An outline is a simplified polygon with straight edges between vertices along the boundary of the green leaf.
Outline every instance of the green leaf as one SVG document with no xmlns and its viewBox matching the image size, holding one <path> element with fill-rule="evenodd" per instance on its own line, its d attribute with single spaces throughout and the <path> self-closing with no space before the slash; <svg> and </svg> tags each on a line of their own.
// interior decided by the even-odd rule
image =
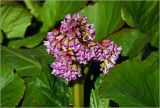
<svg viewBox="0 0 160 108">
<path fill-rule="evenodd" d="M 73 13 L 80 11 L 80 9 L 84 7 L 86 5 L 86 1 L 60 1 L 50 0 L 46 0 L 44 4 L 43 3 L 43 7 L 40 10 L 40 17 L 39 17 L 42 22 L 44 22 L 42 29 L 42 31 L 47 31 L 48 29 L 52 29 L 56 22 L 64 18 L 66 14 Z"/>
<path fill-rule="evenodd" d="M 26 88 L 24 82 L 18 75 L 13 72 L 13 68 L 8 65 L 2 64 L 1 67 L 2 67 L 1 72 L 0 82 L 1 88 L 0 86 L 1 96 L 1 107 L 14 107 L 19 104 L 20 98 L 21 100 L 24 94 L 25 88 Z"/>
<path fill-rule="evenodd" d="M 159 22 L 159 10 L 158 12 L 159 8 L 158 1 L 141 1 L 143 2 L 139 1 L 140 2 L 134 1 L 126 1 L 128 2 L 123 2 L 123 7 L 121 11 L 123 20 L 126 21 L 127 24 L 133 27 L 135 27 L 139 28 L 142 32 L 147 33 L 152 33 L 149 35 L 153 37 L 152 38 L 151 44 L 154 46 L 158 47 L 158 40 L 157 40 L 159 36 L 158 34 L 159 34 L 158 26 Z"/>
<path fill-rule="evenodd" d="M 0 24 L 1 25 L 0 30 L 3 30 L 7 37 L 10 38 L 20 38 L 24 37 L 24 32 L 25 34 L 26 29 L 31 23 L 31 14 L 22 6 L 13 2 L 12 3 L 8 2 L 4 2 L 6 3 L 2 3 L 0 9 L 1 13 L 1 17 Z"/>
<path fill-rule="evenodd" d="M 52 84 L 51 87 L 48 85 L 47 85 L 43 82 L 41 82 L 45 79 L 43 78 L 41 78 L 46 76 L 40 75 L 39 75 L 39 79 L 37 76 L 34 80 L 35 81 L 31 81 L 28 83 L 26 92 L 25 99 L 22 106 L 25 107 L 34 107 L 32 106 L 39 107 L 67 107 L 68 105 L 68 98 L 67 87 L 64 81 L 61 79 L 54 77 L 53 81 L 50 83 Z M 48 81 L 47 80 L 47 79 L 44 80 Z"/>
<path fill-rule="evenodd" d="M 150 37 L 148 35 L 141 32 L 135 29 L 130 29 L 127 28 L 123 29 L 109 36 L 109 40 L 110 39 L 120 46 L 122 46 L 122 55 L 125 56 L 129 56 L 131 58 L 135 57 L 145 46 L 146 44 L 150 42 Z"/>
<path fill-rule="evenodd" d="M 122 7 L 121 10 L 122 19 L 127 22 L 127 24 L 131 26 L 131 27 L 135 27 L 134 21 L 132 16 L 126 8 Z M 127 19 L 127 20 L 126 21 L 126 19 Z"/>
<path fill-rule="evenodd" d="M 35 16 L 37 18 L 38 18 L 40 6 L 40 3 L 37 1 L 28 0 L 24 0 L 24 2 L 28 9 L 30 9 L 31 14 Z"/>
<path fill-rule="evenodd" d="M 3 35 L 1 29 L 0 31 L 0 43 L 4 42 L 3 41 Z"/>
<path fill-rule="evenodd" d="M 80 12 L 89 18 L 88 19 L 90 23 L 94 24 L 95 28 L 96 34 L 95 40 L 98 41 L 99 41 L 107 37 L 108 37 L 108 35 L 116 31 L 124 25 L 124 23 L 121 17 L 120 6 L 120 2 L 115 1 L 117 2 L 112 1 L 110 2 L 106 2 L 102 1 L 104 2 L 99 2 L 92 6 L 89 6 L 85 8 Z"/>
<path fill-rule="evenodd" d="M 152 33 L 151 34 L 152 36 L 151 45 L 155 47 L 159 48 L 159 32 L 158 27 L 159 29 L 158 21 L 155 26 L 153 26 L 150 28 Z"/>
<path fill-rule="evenodd" d="M 96 80 L 94 84 L 95 86 L 95 88 L 91 90 L 90 101 L 90 107 L 97 108 L 105 108 L 109 107 L 109 99 L 103 99 L 101 100 L 99 96 L 99 91 L 98 91 L 101 84 L 104 78 L 104 76 L 105 75 L 101 74 L 100 75 Z"/>
<path fill-rule="evenodd" d="M 158 91 L 159 91 L 158 87 L 159 85 L 158 58 L 158 53 L 153 53 L 149 60 L 148 59 L 144 61 L 128 61 L 118 65 L 110 70 L 110 71 L 106 76 L 100 88 L 100 97 L 103 98 L 108 98 L 113 100 L 118 103 L 121 107 L 158 107 L 159 105 L 159 97 Z"/>
<path fill-rule="evenodd" d="M 42 42 L 45 35 L 45 33 L 38 33 L 32 36 L 27 37 L 27 38 L 16 40 L 11 40 L 8 45 L 9 47 L 16 48 L 24 47 L 24 46 L 28 48 L 32 48 L 38 45 Z"/>
<path fill-rule="evenodd" d="M 37 48 L 33 49 L 18 49 L 2 47 L 2 63 L 4 63 L 13 66 L 16 71 L 18 75 L 22 77 L 25 81 L 27 87 L 23 102 L 22 101 L 22 106 L 25 107 L 59 107 L 67 107 L 68 105 L 68 90 L 67 85 L 65 81 L 50 74 L 52 72 L 51 71 L 48 65 L 52 62 L 53 62 L 53 57 L 49 56 L 44 49 L 44 47 Z"/>
</svg>

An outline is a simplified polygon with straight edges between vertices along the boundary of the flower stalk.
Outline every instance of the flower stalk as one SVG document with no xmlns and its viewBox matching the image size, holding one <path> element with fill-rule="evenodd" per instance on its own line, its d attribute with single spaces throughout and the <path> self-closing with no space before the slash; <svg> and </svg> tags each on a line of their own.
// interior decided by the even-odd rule
<svg viewBox="0 0 160 108">
<path fill-rule="evenodd" d="M 84 85 L 85 77 L 80 77 L 82 78 L 78 78 L 78 79 L 73 81 L 73 86 L 72 90 L 73 94 L 72 93 L 73 98 L 72 96 L 73 102 L 73 107 L 84 107 Z M 87 65 L 84 70 L 84 76 L 86 76 L 89 70 L 89 68 Z"/>
<path fill-rule="evenodd" d="M 84 79 L 78 79 L 74 81 L 73 89 L 72 93 L 73 91 L 73 107 L 84 107 Z"/>
</svg>

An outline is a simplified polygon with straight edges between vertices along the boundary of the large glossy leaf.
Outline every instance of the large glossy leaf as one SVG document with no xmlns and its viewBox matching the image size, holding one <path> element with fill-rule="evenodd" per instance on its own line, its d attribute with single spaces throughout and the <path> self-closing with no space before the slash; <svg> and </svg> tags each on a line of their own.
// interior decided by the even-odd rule
<svg viewBox="0 0 160 108">
<path fill-rule="evenodd" d="M 23 103 L 22 107 L 34 107 L 32 106 L 39 107 L 67 107 L 69 103 L 68 102 L 68 92 L 67 87 L 64 81 L 61 79 L 54 77 L 52 82 L 48 82 L 48 78 L 42 78 L 47 76 L 41 75 L 40 75 L 35 77 L 33 81 L 28 82 L 27 88 Z M 43 81 L 46 81 L 48 85 L 45 85 L 47 84 Z M 51 81 L 50 79 L 49 81 Z"/>
<path fill-rule="evenodd" d="M 58 107 L 68 106 L 68 95 L 67 84 L 62 80 L 51 75 L 50 73 L 51 71 L 48 65 L 53 61 L 53 57 L 49 57 L 47 53 L 44 52 L 46 52 L 43 47 L 34 49 L 14 49 L 3 47 L 2 48 L 2 63 L 4 63 L 10 65 L 15 68 L 16 71 L 18 75 L 19 75 L 25 80 L 26 84 L 26 91 L 22 104 L 23 107 L 30 107 L 28 106 L 37 107 L 53 107 L 60 106 Z M 59 92 L 54 92 L 57 91 Z"/>
<path fill-rule="evenodd" d="M 1 107 L 16 107 L 14 106 L 18 105 L 19 102 L 22 97 L 23 97 L 25 89 L 26 88 L 24 82 L 18 75 L 13 72 L 13 68 L 8 65 L 2 64 L 1 67 L 0 86 L 1 84 L 0 88 L 1 96 Z"/>
<path fill-rule="evenodd" d="M 150 42 L 150 37 L 148 35 L 141 32 L 135 29 L 131 29 L 125 28 L 127 29 L 123 29 L 109 36 L 109 40 L 110 39 L 120 46 L 122 46 L 122 55 L 125 56 L 129 56 L 131 58 L 135 57 L 145 46 L 146 44 Z"/>
<path fill-rule="evenodd" d="M 23 47 L 32 48 L 38 45 L 42 42 L 45 35 L 45 33 L 38 33 L 32 36 L 27 37 L 27 38 L 16 40 L 11 40 L 8 45 L 8 46 L 14 48 L 18 48 Z"/>
<path fill-rule="evenodd" d="M 158 107 L 159 105 L 159 78 L 158 59 L 158 53 L 153 53 L 147 60 L 143 61 L 130 61 L 124 62 L 111 69 L 109 73 L 106 76 L 100 88 L 100 97 L 103 98 L 109 98 L 115 101 L 122 107 Z"/>
<path fill-rule="evenodd" d="M 45 31 L 46 31 L 50 28 L 51 30 L 53 26 L 54 28 L 55 23 L 60 20 L 64 18 L 66 14 L 72 13 L 76 13 L 76 12 L 80 11 L 80 9 L 84 7 L 86 3 L 86 1 L 62 1 L 50 0 L 46 0 L 43 6 L 40 10 L 40 19 L 43 23 L 44 21 L 43 28 L 40 30 Z"/>
<path fill-rule="evenodd" d="M 124 23 L 121 17 L 120 6 L 120 2 L 108 1 L 110 2 L 100 1 L 102 2 L 97 2 L 95 5 L 91 6 L 89 6 L 85 8 L 81 11 L 81 13 L 88 17 L 89 22 L 93 24 L 94 24 L 96 31 L 96 35 L 95 40 L 97 41 L 101 40 L 105 38 L 110 34 L 114 32 L 123 26 Z"/>
<path fill-rule="evenodd" d="M 26 29 L 31 23 L 31 14 L 22 6 L 13 2 L 12 3 L 10 2 L 2 2 L 2 3 L 0 7 L 1 15 L 0 26 L 1 24 L 0 29 L 3 30 L 5 32 L 7 37 L 10 38 L 20 38 L 24 37 L 24 34 Z"/>
<path fill-rule="evenodd" d="M 39 14 L 39 10 L 41 6 L 40 7 L 40 2 L 39 1 L 25 0 L 24 1 L 24 2 L 27 7 L 30 11 L 32 15 L 33 15 L 37 18 Z"/>
<path fill-rule="evenodd" d="M 150 33 L 150 36 L 152 36 L 152 43 L 151 41 L 152 45 L 159 47 L 158 46 L 158 41 L 159 33 L 158 26 L 159 18 L 159 14 L 158 1 L 141 1 L 143 2 L 139 1 L 140 2 L 134 1 L 128 1 L 126 2 L 127 1 L 123 2 L 123 7 L 121 11 L 122 13 L 122 17 L 124 21 L 126 21 L 127 24 L 133 27 L 135 27 L 139 28 L 142 32 L 146 33 Z"/>
</svg>

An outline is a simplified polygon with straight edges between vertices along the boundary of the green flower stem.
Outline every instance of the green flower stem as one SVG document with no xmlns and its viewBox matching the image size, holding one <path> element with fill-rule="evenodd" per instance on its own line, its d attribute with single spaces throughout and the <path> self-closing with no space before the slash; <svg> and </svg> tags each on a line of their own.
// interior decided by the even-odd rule
<svg viewBox="0 0 160 108">
<path fill-rule="evenodd" d="M 73 101 L 73 107 L 84 107 L 84 81 L 85 79 L 86 78 L 82 77 L 78 79 L 73 82 L 73 91 L 72 89 L 73 95 L 72 93 L 73 99 L 72 97 Z M 87 74 L 89 69 L 89 67 L 86 67 L 84 71 L 84 74 Z"/>
<path fill-rule="evenodd" d="M 74 85 L 73 88 L 73 107 L 83 107 L 84 105 L 84 81 L 82 81 L 76 80 Z"/>
</svg>

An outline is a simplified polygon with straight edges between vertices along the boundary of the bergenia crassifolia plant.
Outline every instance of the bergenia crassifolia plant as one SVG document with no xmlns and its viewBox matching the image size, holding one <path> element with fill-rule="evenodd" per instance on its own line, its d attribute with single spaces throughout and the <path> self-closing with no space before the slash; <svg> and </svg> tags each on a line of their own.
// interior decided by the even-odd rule
<svg viewBox="0 0 160 108">
<path fill-rule="evenodd" d="M 87 17 L 83 16 L 79 14 L 67 14 L 65 18 L 61 23 L 60 29 L 56 29 L 48 33 L 47 40 L 48 41 L 44 41 L 44 45 L 47 46 L 47 52 L 55 57 L 57 59 L 50 65 L 53 69 L 52 74 L 57 75 L 55 76 L 61 77 L 67 80 L 68 81 L 74 80 L 78 77 L 82 77 L 81 71 L 81 67 L 80 69 L 79 64 L 86 64 L 91 60 L 96 60 L 101 62 L 101 69 L 104 73 L 104 74 L 108 73 L 109 69 L 114 66 L 119 55 L 121 50 L 121 47 L 119 47 L 111 41 L 109 40 L 103 40 L 100 42 L 94 42 L 95 32 L 94 25 L 92 24 L 88 24 L 87 21 Z"/>
<path fill-rule="evenodd" d="M 61 20 L 61 24 L 59 28 L 54 30 L 50 32 L 48 32 L 47 41 L 44 41 L 44 44 L 47 48 L 47 52 L 52 55 L 56 58 L 54 62 L 50 65 L 53 69 L 52 74 L 59 77 L 63 78 L 67 81 L 69 81 L 74 80 L 83 75 L 81 69 L 81 65 L 86 65 L 90 61 L 100 61 L 101 71 L 103 71 L 105 75 L 106 74 L 108 73 L 110 68 L 111 68 L 115 65 L 119 55 L 121 51 L 121 47 L 118 46 L 111 41 L 107 39 L 97 42 L 94 41 L 95 33 L 95 29 L 93 24 L 89 24 L 87 21 L 87 17 L 81 15 L 81 14 L 77 13 L 75 14 L 68 14 L 62 22 Z"/>
</svg>

